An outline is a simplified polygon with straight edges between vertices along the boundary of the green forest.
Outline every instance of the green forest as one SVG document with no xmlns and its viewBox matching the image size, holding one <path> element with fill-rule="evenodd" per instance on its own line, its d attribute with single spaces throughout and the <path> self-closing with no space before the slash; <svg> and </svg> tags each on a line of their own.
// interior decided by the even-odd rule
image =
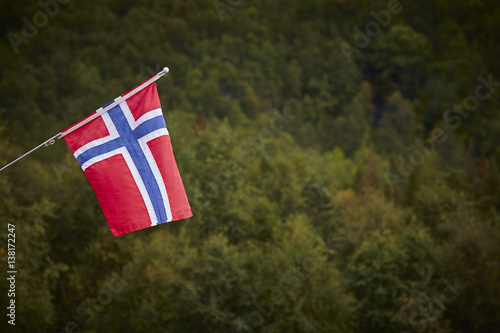
<svg viewBox="0 0 500 333">
<path fill-rule="evenodd" d="M 0 266 L 1 332 L 95 333 L 100 332 L 192 332 L 479 333 L 500 332 L 500 64 L 500 7 L 497 0 L 274 0 L 100 0 L 3 0 L 0 12 L 0 163 L 1 167 L 167 67 L 171 72 L 156 82 L 174 152 L 194 217 L 114 237 L 86 177 L 63 140 L 38 151 L 0 173 Z M 15 252 L 15 284 L 10 280 L 9 263 Z M 9 233 L 15 233 L 15 251 L 8 247 Z M 15 299 L 15 321 L 8 315 Z"/>
</svg>

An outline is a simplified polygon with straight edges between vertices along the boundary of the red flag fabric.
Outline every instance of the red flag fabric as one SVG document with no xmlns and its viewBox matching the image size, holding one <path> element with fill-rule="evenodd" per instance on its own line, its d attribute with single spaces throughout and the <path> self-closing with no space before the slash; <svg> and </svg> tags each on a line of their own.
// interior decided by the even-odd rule
<svg viewBox="0 0 500 333">
<path fill-rule="evenodd" d="M 148 86 L 95 119 L 64 136 L 69 147 L 80 164 L 94 192 L 115 237 L 159 224 L 191 217 L 192 213 L 174 157 L 169 135 L 162 112 L 156 86 L 153 82 Z M 69 131 L 77 123 L 63 132 Z"/>
</svg>

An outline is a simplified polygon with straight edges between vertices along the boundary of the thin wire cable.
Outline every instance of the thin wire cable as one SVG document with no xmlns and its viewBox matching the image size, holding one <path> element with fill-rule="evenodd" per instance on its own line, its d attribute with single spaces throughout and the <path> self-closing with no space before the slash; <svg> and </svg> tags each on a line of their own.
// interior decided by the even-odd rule
<svg viewBox="0 0 500 333">
<path fill-rule="evenodd" d="M 168 67 L 164 67 L 162 71 L 161 71 L 151 78 L 124 95 L 116 98 L 114 102 L 104 108 L 100 108 L 94 112 L 94 114 L 83 121 L 63 132 L 60 132 L 18 158 L 1 168 L 0 172 L 42 147 L 47 147 L 54 144 L 56 140 L 60 139 L 66 135 L 83 126 L 93 120 L 97 118 L 117 105 L 122 102 L 126 100 L 159 79 L 161 77 L 169 72 Z"/>
<path fill-rule="evenodd" d="M 0 172 L 10 166 L 14 164 L 23 158 L 27 156 L 42 147 L 52 145 L 54 144 L 56 140 L 62 138 L 61 133 L 59 133 L 47 140 L 41 144 L 16 159 L 0 169 Z"/>
</svg>

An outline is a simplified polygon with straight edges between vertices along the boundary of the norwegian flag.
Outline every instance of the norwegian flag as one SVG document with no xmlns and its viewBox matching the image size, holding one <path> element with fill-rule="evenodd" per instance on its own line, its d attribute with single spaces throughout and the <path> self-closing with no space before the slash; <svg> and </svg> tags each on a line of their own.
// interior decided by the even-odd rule
<svg viewBox="0 0 500 333">
<path fill-rule="evenodd" d="M 191 217 L 192 213 L 174 157 L 169 135 L 162 112 L 156 86 L 152 83 L 136 93 L 122 101 L 123 95 L 113 101 L 116 105 L 106 112 L 82 126 L 86 119 L 96 115 L 93 114 L 62 132 L 69 132 L 64 137 L 70 149 L 80 164 L 93 189 L 114 236 L 118 236 L 159 224 Z"/>
</svg>

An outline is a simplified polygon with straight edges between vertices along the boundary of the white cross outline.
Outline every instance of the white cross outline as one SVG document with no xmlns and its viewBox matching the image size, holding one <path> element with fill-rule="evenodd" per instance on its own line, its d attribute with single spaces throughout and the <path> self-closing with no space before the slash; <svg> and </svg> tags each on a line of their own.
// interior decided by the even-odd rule
<svg viewBox="0 0 500 333">
<path fill-rule="evenodd" d="M 96 163 L 116 155 L 122 155 L 131 173 L 135 183 L 139 190 L 146 206 L 151 222 L 151 226 L 158 225 L 158 220 L 150 196 L 135 164 L 129 152 L 126 147 L 121 147 L 114 150 L 89 159 L 81 166 L 84 172 L 89 167 Z M 147 143 L 152 140 L 165 135 L 170 135 L 166 127 L 149 133 L 138 139 L 139 144 L 150 166 L 161 193 L 162 199 L 167 215 L 167 222 L 172 221 L 172 215 L 168 195 L 164 181 L 160 171 L 151 151 Z M 101 114 L 101 116 L 109 133 L 106 137 L 100 138 L 87 143 L 74 152 L 75 158 L 90 149 L 118 138 L 119 134 L 112 120 L 108 113 Z M 135 120 L 126 101 L 118 104 L 131 128 L 133 130 L 146 121 L 158 116 L 162 116 L 162 111 L 160 107 L 144 114 L 137 120 Z"/>
</svg>

